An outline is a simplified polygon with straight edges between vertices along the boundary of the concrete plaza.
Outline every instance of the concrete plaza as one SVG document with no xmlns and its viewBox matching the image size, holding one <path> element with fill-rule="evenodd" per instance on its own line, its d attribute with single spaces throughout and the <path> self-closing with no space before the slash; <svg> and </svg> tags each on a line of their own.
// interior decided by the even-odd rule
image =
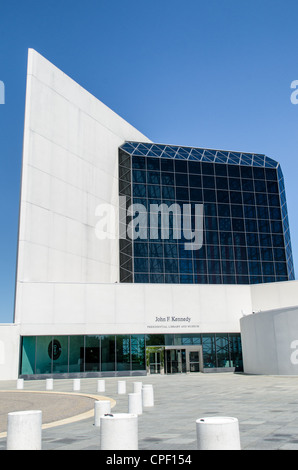
<svg viewBox="0 0 298 470">
<path fill-rule="evenodd" d="M 112 413 L 128 413 L 128 393 L 133 393 L 133 382 L 138 381 L 153 385 L 155 401 L 153 408 L 144 408 L 138 419 L 139 437 L 139 450 L 183 450 L 196 450 L 196 419 L 209 416 L 230 416 L 238 418 L 242 450 L 298 450 L 298 376 L 256 376 L 241 374 L 225 373 L 217 374 L 196 374 L 156 375 L 146 377 L 106 378 L 105 383 L 106 388 L 104 393 L 97 392 L 97 378 L 81 379 L 81 388 L 79 392 L 73 392 L 73 379 L 54 379 L 54 391 L 46 391 L 45 380 L 24 381 L 24 390 L 16 391 L 16 381 L 0 381 L 0 450 L 6 450 L 6 434 L 7 412 L 28 409 L 41 409 L 43 413 L 42 450 L 100 450 L 100 428 L 94 426 L 94 402 L 99 396 L 112 399 Z M 117 395 L 117 380 L 126 380 L 126 395 Z"/>
</svg>

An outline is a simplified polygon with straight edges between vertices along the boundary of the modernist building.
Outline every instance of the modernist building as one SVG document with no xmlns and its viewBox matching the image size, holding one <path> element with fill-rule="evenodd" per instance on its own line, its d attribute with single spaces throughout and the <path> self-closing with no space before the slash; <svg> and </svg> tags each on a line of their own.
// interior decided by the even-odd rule
<svg viewBox="0 0 298 470">
<path fill-rule="evenodd" d="M 155 144 L 33 50 L 29 50 L 27 81 L 15 310 L 14 324 L 0 326 L 0 378 L 66 376 L 142 375 L 148 373 L 194 372 L 243 370 L 240 321 L 260 310 L 295 308 L 298 304 L 298 292 L 294 273 L 284 183 L 280 164 L 263 154 L 259 154 Z M 245 349 L 249 351 L 249 340 L 244 336 Z M 108 217 L 103 220 L 103 209 L 108 210 Z"/>
</svg>

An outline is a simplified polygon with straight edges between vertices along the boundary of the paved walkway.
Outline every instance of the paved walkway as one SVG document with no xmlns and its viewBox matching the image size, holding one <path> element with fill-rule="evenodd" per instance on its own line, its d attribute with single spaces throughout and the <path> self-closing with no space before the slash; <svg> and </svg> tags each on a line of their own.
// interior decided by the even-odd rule
<svg viewBox="0 0 298 470">
<path fill-rule="evenodd" d="M 230 416 L 238 418 L 242 450 L 298 450 L 298 377 L 249 376 L 242 374 L 225 373 L 219 374 L 200 374 L 190 374 L 121 378 L 126 381 L 126 395 L 117 395 L 117 378 L 105 378 L 106 391 L 100 395 L 114 400 L 112 411 L 119 413 L 128 411 L 128 393 L 133 392 L 133 381 L 140 381 L 153 384 L 155 397 L 155 407 L 143 409 L 143 414 L 139 416 L 139 450 L 159 451 L 170 450 L 196 450 L 196 419 L 206 416 Z M 81 389 L 79 393 L 72 391 L 72 380 L 54 380 L 54 392 L 45 392 L 45 381 L 25 381 L 24 391 L 16 391 L 16 382 L 0 381 L 0 432 L 4 432 L 7 412 L 23 409 L 42 409 L 45 428 L 42 433 L 43 450 L 93 450 L 100 449 L 100 435 L 99 428 L 94 426 L 94 401 L 99 395 L 96 391 L 97 379 L 81 379 Z M 6 437 L 2 434 L 0 441 L 0 450 L 6 449 Z"/>
</svg>

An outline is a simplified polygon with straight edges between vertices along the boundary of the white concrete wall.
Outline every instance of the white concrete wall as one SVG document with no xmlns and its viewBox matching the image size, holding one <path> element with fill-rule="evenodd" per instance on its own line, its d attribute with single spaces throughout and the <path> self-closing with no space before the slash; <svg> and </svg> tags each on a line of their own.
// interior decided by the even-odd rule
<svg viewBox="0 0 298 470">
<path fill-rule="evenodd" d="M 17 276 L 17 297 L 15 316 L 15 322 L 22 322 L 28 309 L 20 304 L 18 291 L 21 283 L 47 282 L 66 283 L 112 283 L 119 280 L 119 255 L 117 225 L 114 239 L 98 241 L 95 234 L 95 226 L 98 219 L 95 214 L 96 207 L 103 202 L 114 205 L 117 214 L 119 204 L 118 189 L 118 147 L 126 140 L 150 141 L 146 137 L 103 104 L 35 51 L 30 48 L 28 58 L 26 102 L 24 134 L 23 162 Z"/>
<path fill-rule="evenodd" d="M 273 309 L 291 307 L 298 305 L 298 281 L 289 281 L 285 282 L 279 282 L 263 284 L 253 285 L 251 287 L 252 309 L 253 312 L 265 311 Z"/>
<path fill-rule="evenodd" d="M 239 322 L 243 309 L 248 313 L 251 313 L 250 286 L 195 285 L 127 284 L 85 284 L 27 283 L 21 285 L 19 291 L 19 300 L 23 307 L 23 320 L 21 326 L 21 335 L 54 334 L 139 334 L 229 332 L 240 332 Z"/>
<path fill-rule="evenodd" d="M 292 364 L 290 360 L 291 352 L 290 345 L 292 341 L 298 339 L 298 281 L 272 283 L 255 285 L 251 286 L 251 294 L 252 310 L 253 314 L 242 318 L 240 322 L 242 346 L 243 351 L 244 369 L 245 373 L 258 374 L 290 374 L 298 375 L 298 370 L 297 365 Z"/>
<path fill-rule="evenodd" d="M 244 372 L 250 374 L 289 375 L 298 375 L 298 306 L 261 312 L 244 317 L 240 320 L 244 368 Z"/>
<path fill-rule="evenodd" d="M 0 380 L 13 380 L 18 377 L 19 357 L 20 335 L 19 330 L 19 326 L 12 324 L 0 324 Z"/>
</svg>

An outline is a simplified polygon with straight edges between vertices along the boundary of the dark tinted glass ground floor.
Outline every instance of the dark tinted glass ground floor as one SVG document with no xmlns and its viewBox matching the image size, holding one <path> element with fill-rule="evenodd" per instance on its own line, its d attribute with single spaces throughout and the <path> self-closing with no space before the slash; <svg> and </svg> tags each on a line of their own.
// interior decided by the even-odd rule
<svg viewBox="0 0 298 470">
<path fill-rule="evenodd" d="M 231 369 L 237 371 L 242 371 L 242 360 L 241 339 L 239 333 L 208 333 L 210 334 L 142 335 L 74 335 L 40 336 L 22 336 L 21 341 L 20 375 L 26 377 L 35 377 L 52 375 L 63 376 L 77 375 L 82 376 L 144 375 L 148 373 L 165 373 L 207 371 L 217 370 L 221 369 L 226 370 Z"/>
</svg>

